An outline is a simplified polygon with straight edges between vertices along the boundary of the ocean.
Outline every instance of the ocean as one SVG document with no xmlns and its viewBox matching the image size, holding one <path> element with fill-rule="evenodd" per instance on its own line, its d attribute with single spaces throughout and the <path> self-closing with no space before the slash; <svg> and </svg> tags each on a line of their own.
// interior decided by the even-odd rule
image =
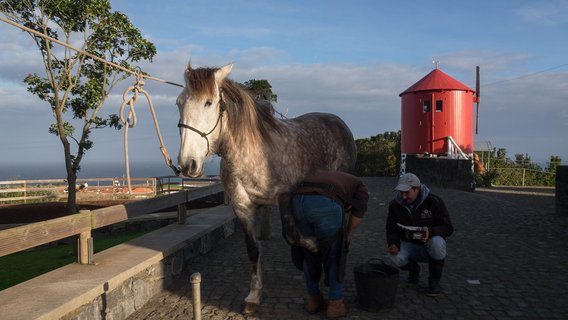
<svg viewBox="0 0 568 320">
<path fill-rule="evenodd" d="M 27 180 L 66 179 L 67 175 L 63 161 L 62 163 L 40 163 L 36 164 L 30 163 L 0 163 L 0 181 Z M 87 163 L 81 164 L 81 169 L 78 174 L 78 178 L 119 178 L 126 177 L 126 171 L 124 161 L 119 163 Z M 130 163 L 130 176 L 133 178 L 141 178 L 167 176 L 174 176 L 173 171 L 163 162 L 158 163 Z M 219 175 L 219 158 L 213 158 L 205 163 L 205 176 Z"/>
</svg>

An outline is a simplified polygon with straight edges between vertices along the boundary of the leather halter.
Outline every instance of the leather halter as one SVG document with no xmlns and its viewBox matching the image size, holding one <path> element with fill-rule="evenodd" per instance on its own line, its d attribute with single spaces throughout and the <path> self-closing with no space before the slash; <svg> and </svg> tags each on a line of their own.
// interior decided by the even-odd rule
<svg viewBox="0 0 568 320">
<path fill-rule="evenodd" d="M 195 128 L 185 124 L 181 122 L 181 118 L 178 124 L 178 128 L 180 128 L 180 136 L 181 134 L 181 129 L 183 128 L 188 129 L 198 134 L 207 141 L 207 152 L 206 156 L 209 155 L 209 141 L 207 137 L 209 135 L 213 132 L 222 121 L 223 114 L 226 109 L 225 107 L 225 103 L 222 90 L 220 91 L 219 114 L 219 115 L 216 122 L 214 126 L 210 131 L 206 133 Z"/>
</svg>

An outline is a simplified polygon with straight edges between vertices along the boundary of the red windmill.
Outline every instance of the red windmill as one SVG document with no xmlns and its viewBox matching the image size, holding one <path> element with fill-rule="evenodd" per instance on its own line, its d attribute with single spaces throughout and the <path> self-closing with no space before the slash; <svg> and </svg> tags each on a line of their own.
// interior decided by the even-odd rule
<svg viewBox="0 0 568 320">
<path fill-rule="evenodd" d="M 476 102 L 479 109 L 479 67 L 477 67 L 476 91 L 470 88 L 437 68 L 432 71 L 400 94 L 401 100 L 401 147 L 402 159 L 401 172 L 406 172 L 406 161 L 408 157 L 419 158 L 436 158 L 472 160 L 474 147 L 473 131 L 474 123 L 474 112 L 473 103 Z M 475 120 L 476 132 L 478 120 Z"/>
</svg>

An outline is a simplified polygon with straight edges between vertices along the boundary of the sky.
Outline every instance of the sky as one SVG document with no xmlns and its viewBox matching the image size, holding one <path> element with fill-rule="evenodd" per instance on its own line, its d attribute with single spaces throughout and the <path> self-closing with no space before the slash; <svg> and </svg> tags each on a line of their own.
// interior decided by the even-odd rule
<svg viewBox="0 0 568 320">
<path fill-rule="evenodd" d="M 110 0 L 112 9 L 125 13 L 146 38 L 156 45 L 158 52 L 152 62 L 141 63 L 142 69 L 157 78 L 183 84 L 183 71 L 190 60 L 193 67 L 218 67 L 231 63 L 235 64 L 230 78 L 239 82 L 255 79 L 267 79 L 278 97 L 275 108 L 290 118 L 309 112 L 331 112 L 343 118 L 357 139 L 401 129 L 400 94 L 435 68 L 435 60 L 441 70 L 475 90 L 475 66 L 481 66 L 479 129 L 474 142 L 489 141 L 493 147 L 506 149 L 510 159 L 516 154 L 527 154 L 535 162 L 546 165 L 552 155 L 561 156 L 563 165 L 568 162 L 568 47 L 568 0 L 453 1 L 296 1 L 255 0 L 215 1 L 171 0 L 167 1 L 140 1 Z M 43 165 L 63 162 L 63 150 L 58 138 L 47 132 L 53 120 L 49 106 L 28 92 L 22 81 L 27 74 L 42 72 L 43 67 L 39 51 L 29 35 L 10 25 L 0 21 L 0 165 L 15 164 Z M 149 80 L 144 87 L 151 95 L 165 143 L 171 157 L 175 160 L 179 149 L 178 112 L 175 101 L 182 88 Z M 128 131 L 129 158 L 131 162 L 164 163 L 147 103 L 141 98 L 136 106 L 138 123 Z M 94 147 L 86 155 L 83 164 L 124 162 L 124 132 L 105 129 L 93 132 Z M 117 113 L 122 101 L 122 91 L 135 81 L 130 78 L 120 84 L 102 108 L 101 115 Z"/>
</svg>

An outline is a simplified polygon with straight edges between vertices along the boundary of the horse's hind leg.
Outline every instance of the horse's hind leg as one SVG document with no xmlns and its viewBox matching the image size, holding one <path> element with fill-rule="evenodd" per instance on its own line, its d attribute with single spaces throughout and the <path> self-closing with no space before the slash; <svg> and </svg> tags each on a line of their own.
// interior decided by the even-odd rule
<svg viewBox="0 0 568 320">
<path fill-rule="evenodd" d="M 260 259 L 260 242 L 256 239 L 254 219 L 254 211 L 250 213 L 235 212 L 244 230 L 247 252 L 251 265 L 251 274 L 250 291 L 248 295 L 245 299 L 245 305 L 242 312 L 244 314 L 252 314 L 257 310 L 260 304 L 262 293 L 262 273 Z"/>
</svg>

